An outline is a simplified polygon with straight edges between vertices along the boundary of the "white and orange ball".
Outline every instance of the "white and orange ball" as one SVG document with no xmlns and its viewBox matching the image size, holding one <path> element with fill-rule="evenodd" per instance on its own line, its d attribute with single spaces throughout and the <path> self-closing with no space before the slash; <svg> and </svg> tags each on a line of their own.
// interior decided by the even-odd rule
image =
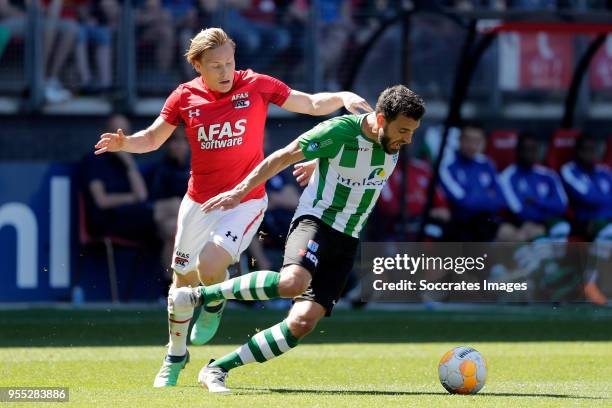
<svg viewBox="0 0 612 408">
<path fill-rule="evenodd" d="M 443 354 L 438 366 L 438 370 L 440 382 L 449 393 L 466 394 L 476 394 L 485 384 L 487 373 L 487 362 L 480 352 L 470 347 L 457 347 Z"/>
</svg>

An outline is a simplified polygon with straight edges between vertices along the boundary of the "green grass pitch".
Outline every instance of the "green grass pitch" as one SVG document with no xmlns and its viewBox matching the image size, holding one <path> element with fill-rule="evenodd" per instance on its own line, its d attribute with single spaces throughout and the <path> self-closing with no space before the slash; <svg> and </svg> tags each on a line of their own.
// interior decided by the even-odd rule
<svg viewBox="0 0 612 408">
<path fill-rule="evenodd" d="M 284 313 L 276 311 L 231 309 L 226 312 L 220 331 L 211 345 L 190 348 L 192 360 L 180 377 L 178 386 L 170 389 L 154 389 L 151 384 L 165 353 L 166 326 L 164 310 L 4 310 L 0 312 L 0 386 L 61 386 L 70 388 L 70 402 L 43 405 L 86 407 L 305 407 L 575 407 L 612 407 L 612 310 L 570 306 L 555 308 L 541 307 L 492 308 L 462 311 L 337 311 L 332 318 L 324 319 L 314 333 L 288 354 L 264 364 L 255 364 L 232 370 L 227 383 L 235 392 L 229 396 L 214 396 L 198 386 L 196 380 L 199 369 L 212 357 L 218 357 L 242 344 L 254 330 L 267 328 L 284 317 Z M 470 345 L 482 352 L 489 360 L 489 374 L 485 388 L 476 396 L 448 395 L 437 380 L 437 363 L 445 351 L 457 345 Z"/>
</svg>

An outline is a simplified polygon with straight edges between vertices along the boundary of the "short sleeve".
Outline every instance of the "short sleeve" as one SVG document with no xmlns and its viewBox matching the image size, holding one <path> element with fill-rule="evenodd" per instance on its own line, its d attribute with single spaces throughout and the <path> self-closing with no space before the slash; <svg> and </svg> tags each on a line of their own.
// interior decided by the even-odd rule
<svg viewBox="0 0 612 408">
<path fill-rule="evenodd" d="M 283 105 L 289 96 L 291 88 L 283 82 L 275 78 L 262 74 L 258 74 L 257 83 L 258 87 L 257 88 L 265 100 L 279 106 Z"/>
<path fill-rule="evenodd" d="M 352 116 L 343 116 L 330 119 L 319 124 L 309 131 L 301 135 L 298 139 L 299 144 L 305 157 L 309 160 L 317 158 L 331 158 L 336 156 L 344 143 L 356 137 L 360 132 L 360 128 Z"/>
<path fill-rule="evenodd" d="M 182 84 L 170 94 L 165 103 L 159 115 L 168 123 L 177 127 L 180 123 L 180 101 L 182 88 Z"/>
</svg>

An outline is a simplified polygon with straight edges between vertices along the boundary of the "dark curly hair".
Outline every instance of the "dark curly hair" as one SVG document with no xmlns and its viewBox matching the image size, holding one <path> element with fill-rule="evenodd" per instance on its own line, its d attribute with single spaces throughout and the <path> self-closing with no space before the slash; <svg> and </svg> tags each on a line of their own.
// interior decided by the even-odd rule
<svg viewBox="0 0 612 408">
<path fill-rule="evenodd" d="M 394 121 L 398 115 L 402 114 L 409 118 L 416 120 L 420 120 L 425 112 L 425 107 L 423 99 L 417 94 L 403 85 L 395 85 L 384 90 L 380 95 L 376 104 L 376 113 L 382 113 L 387 121 Z"/>
</svg>

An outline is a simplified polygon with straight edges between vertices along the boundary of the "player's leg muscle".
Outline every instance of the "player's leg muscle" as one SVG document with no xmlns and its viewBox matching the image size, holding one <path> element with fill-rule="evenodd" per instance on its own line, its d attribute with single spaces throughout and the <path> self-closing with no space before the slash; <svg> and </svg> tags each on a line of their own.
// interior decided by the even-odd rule
<svg viewBox="0 0 612 408">
<path fill-rule="evenodd" d="M 288 265 L 282 269 L 278 287 L 278 292 L 281 297 L 288 298 L 292 298 L 300 295 L 307 289 L 312 277 L 309 271 L 305 268 L 299 265 Z"/>
<path fill-rule="evenodd" d="M 207 242 L 199 255 L 198 262 L 198 273 L 200 281 L 205 285 L 210 285 L 224 281 L 226 277 L 226 269 L 232 262 L 232 257 L 223 247 L 211 242 Z"/>
<path fill-rule="evenodd" d="M 301 339 L 313 330 L 316 326 L 319 320 L 324 316 L 326 311 L 324 307 L 315 302 L 307 300 L 297 300 L 291 309 L 286 320 L 290 331 L 297 339 Z"/>
<path fill-rule="evenodd" d="M 200 280 L 198 276 L 198 272 L 194 270 L 189 272 L 185 274 L 177 273 L 176 270 L 173 276 L 173 280 L 171 288 L 177 288 L 189 286 L 195 287 L 200 285 Z"/>
</svg>

